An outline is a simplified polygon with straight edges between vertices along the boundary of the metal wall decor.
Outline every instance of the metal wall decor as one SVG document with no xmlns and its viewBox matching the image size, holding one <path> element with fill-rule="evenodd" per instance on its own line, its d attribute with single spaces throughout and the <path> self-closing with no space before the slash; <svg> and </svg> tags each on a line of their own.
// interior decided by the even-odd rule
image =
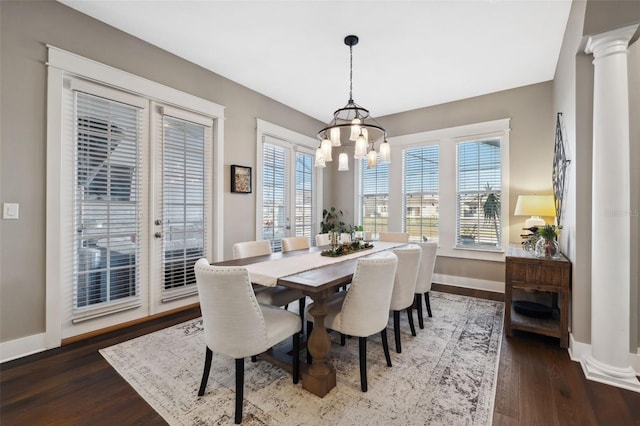
<svg viewBox="0 0 640 426">
<path fill-rule="evenodd" d="M 555 201 L 557 226 L 560 227 L 563 208 L 563 200 L 565 192 L 566 172 L 567 165 L 571 162 L 566 158 L 566 154 L 564 146 L 564 140 L 562 132 L 562 125 L 561 121 L 562 113 L 558 111 L 557 116 L 554 151 L 554 159 L 552 176 L 554 196 Z"/>
</svg>

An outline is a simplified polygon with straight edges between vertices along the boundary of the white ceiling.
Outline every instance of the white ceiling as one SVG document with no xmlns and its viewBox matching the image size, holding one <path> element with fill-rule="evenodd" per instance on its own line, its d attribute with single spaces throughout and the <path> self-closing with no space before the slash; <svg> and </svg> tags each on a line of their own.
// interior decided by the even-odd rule
<svg viewBox="0 0 640 426">
<path fill-rule="evenodd" d="M 330 121 L 333 111 L 347 103 L 349 91 L 349 50 L 343 41 L 345 35 L 356 34 L 361 41 L 353 50 L 353 99 L 376 117 L 550 80 L 553 78 L 572 0 L 533 0 L 323 1 L 295 1 L 83 0 L 58 0 L 66 5 L 325 122 Z"/>
</svg>

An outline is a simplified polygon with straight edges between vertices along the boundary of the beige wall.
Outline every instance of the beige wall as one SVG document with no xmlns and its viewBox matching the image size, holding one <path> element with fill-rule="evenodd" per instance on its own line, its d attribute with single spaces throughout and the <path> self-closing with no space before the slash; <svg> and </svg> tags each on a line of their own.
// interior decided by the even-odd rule
<svg viewBox="0 0 640 426">
<path fill-rule="evenodd" d="M 592 55 L 585 55 L 584 48 L 588 36 L 628 25 L 640 21 L 640 2 L 635 1 L 599 0 L 573 1 L 570 16 L 554 80 L 553 95 L 554 110 L 563 112 L 568 148 L 567 154 L 570 159 L 566 215 L 563 220 L 562 244 L 573 263 L 573 281 L 571 326 L 574 339 L 579 342 L 591 343 L 591 182 L 593 123 L 592 118 L 593 96 L 593 74 Z M 638 166 L 640 131 L 637 118 L 640 114 L 638 47 L 633 45 L 629 56 L 631 137 L 631 194 L 632 210 L 637 212 L 639 187 Z M 639 298 L 638 291 L 638 263 L 640 263 L 638 251 L 638 219 L 632 220 L 631 235 L 631 293 L 630 297 L 631 315 L 630 340 L 631 348 L 636 348 L 640 339 L 640 325 L 638 315 Z"/>
<path fill-rule="evenodd" d="M 551 174 L 552 170 L 555 122 L 552 110 L 552 82 L 545 82 L 537 84 L 453 102 L 382 117 L 376 118 L 392 137 L 511 117 L 510 128 L 510 195 L 509 217 L 511 242 L 521 242 L 519 237 L 526 218 L 513 216 L 517 196 L 524 193 L 552 194 Z M 439 257 L 436 266 L 436 273 L 494 281 L 504 281 L 504 266 L 503 262 L 477 261 Z M 346 220 L 353 223 L 353 172 L 338 172 L 335 164 L 329 171 L 340 184 L 334 186 L 333 205 L 344 210 Z"/>
<path fill-rule="evenodd" d="M 225 240 L 225 258 L 230 258 L 232 242 L 255 239 L 255 196 L 229 193 L 229 166 L 234 163 L 256 167 L 256 118 L 260 118 L 313 137 L 323 124 L 286 106 L 137 39 L 53 1 L 4 1 L 0 2 L 1 14 L 1 125 L 1 202 L 16 202 L 20 204 L 20 220 L 0 220 L 0 285 L 0 342 L 45 332 L 45 266 L 46 112 L 46 44 L 50 44 L 225 106 L 225 151 L 224 236 L 215 236 Z"/>
</svg>

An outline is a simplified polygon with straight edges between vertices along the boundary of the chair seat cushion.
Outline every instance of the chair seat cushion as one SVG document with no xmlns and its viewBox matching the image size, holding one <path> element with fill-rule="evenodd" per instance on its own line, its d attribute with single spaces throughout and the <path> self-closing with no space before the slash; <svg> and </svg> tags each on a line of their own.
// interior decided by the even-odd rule
<svg viewBox="0 0 640 426">
<path fill-rule="evenodd" d="M 269 305 L 260 305 L 266 325 L 267 335 L 267 346 L 265 350 L 286 339 L 301 330 L 300 317 L 294 313 Z M 252 356 L 257 354 L 248 354 Z"/>
<path fill-rule="evenodd" d="M 256 288 L 254 291 L 258 302 L 266 305 L 283 306 L 298 300 L 304 296 L 301 291 L 281 286 L 277 286 L 275 287 L 270 287 Z"/>
</svg>

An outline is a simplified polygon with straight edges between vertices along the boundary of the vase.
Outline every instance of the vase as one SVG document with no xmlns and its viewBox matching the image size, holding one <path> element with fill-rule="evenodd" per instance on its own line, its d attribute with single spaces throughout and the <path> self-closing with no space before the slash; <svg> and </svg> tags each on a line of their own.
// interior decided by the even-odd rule
<svg viewBox="0 0 640 426">
<path fill-rule="evenodd" d="M 536 243 L 535 248 L 535 253 L 536 257 L 542 258 L 553 259 L 558 259 L 560 256 L 560 251 L 558 242 L 554 239 L 549 239 L 544 237 L 540 237 Z"/>
</svg>

